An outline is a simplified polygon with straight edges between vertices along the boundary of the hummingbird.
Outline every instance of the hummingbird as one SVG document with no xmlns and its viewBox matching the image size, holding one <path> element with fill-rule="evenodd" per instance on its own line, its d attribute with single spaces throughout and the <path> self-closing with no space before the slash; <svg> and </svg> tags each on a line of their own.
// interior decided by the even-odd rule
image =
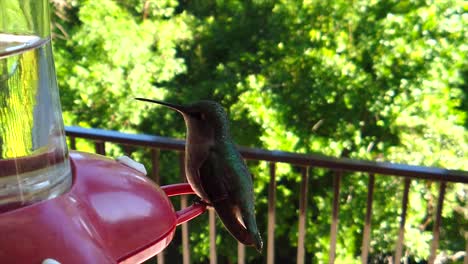
<svg viewBox="0 0 468 264">
<path fill-rule="evenodd" d="M 229 123 L 226 112 L 221 105 L 214 101 L 204 100 L 197 101 L 191 104 L 175 104 L 162 101 L 140 98 L 134 98 L 141 101 L 151 102 L 165 106 L 182 114 L 187 128 L 185 152 L 185 164 L 187 181 L 202 202 L 214 208 L 227 230 L 240 242 L 249 246 L 254 246 L 260 253 L 263 247 L 263 243 L 256 224 L 252 176 L 248 170 L 229 133 Z"/>
</svg>

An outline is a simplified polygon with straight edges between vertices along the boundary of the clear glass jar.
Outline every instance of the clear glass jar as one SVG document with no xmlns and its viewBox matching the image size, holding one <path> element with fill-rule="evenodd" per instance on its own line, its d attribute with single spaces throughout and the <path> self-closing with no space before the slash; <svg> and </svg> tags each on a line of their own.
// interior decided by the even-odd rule
<svg viewBox="0 0 468 264">
<path fill-rule="evenodd" d="M 50 22 L 48 4 L 48 0 L 0 0 L 0 213 L 27 205 L 39 201 L 55 197 L 69 190 L 72 180 L 68 151 L 66 144 L 59 97 L 50 39 Z"/>
</svg>

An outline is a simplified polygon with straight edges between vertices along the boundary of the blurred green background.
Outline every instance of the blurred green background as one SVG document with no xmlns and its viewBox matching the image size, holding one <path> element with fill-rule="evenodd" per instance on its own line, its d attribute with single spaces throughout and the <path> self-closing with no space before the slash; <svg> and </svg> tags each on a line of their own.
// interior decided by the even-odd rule
<svg viewBox="0 0 468 264">
<path fill-rule="evenodd" d="M 316 152 L 332 156 L 468 170 L 468 5 L 467 1 L 373 0 L 300 1 L 292 0 L 273 1 L 261 0 L 237 1 L 109 0 L 91 1 L 51 0 L 53 8 L 53 46 L 65 124 L 182 138 L 186 135 L 183 120 L 178 114 L 164 108 L 135 101 L 133 97 L 144 97 L 182 103 L 203 99 L 217 100 L 225 107 L 230 117 L 233 136 L 238 145 L 303 153 Z M 337 263 L 359 263 L 367 189 L 367 174 L 346 174 L 342 183 Z M 379 178 L 377 174 L 372 224 L 370 262 L 381 263 L 394 251 L 401 205 L 402 178 Z M 328 255 L 332 191 L 330 171 L 313 168 L 309 185 L 306 249 L 306 263 L 327 263 Z M 438 186 L 432 182 L 412 181 L 404 249 L 411 262 L 423 263 L 428 258 Z M 291 211 L 291 203 L 298 204 L 300 169 L 279 163 L 277 175 L 276 263 L 295 263 L 297 234 L 297 208 Z M 449 255 L 465 250 L 465 240 L 468 236 L 467 185 L 449 183 L 443 211 L 440 251 Z M 207 216 L 190 222 L 191 257 L 194 263 L 207 263 L 209 253 Z M 265 162 L 248 162 L 254 176 L 260 229 L 266 230 L 268 166 Z M 235 263 L 237 244 L 219 225 L 217 240 L 219 263 Z M 180 182 L 177 153 L 162 151 L 161 156 L 162 184 Z M 165 253 L 168 263 L 180 263 L 180 239 L 178 235 Z M 132 156 L 150 167 L 150 150 L 135 149 Z M 247 263 L 263 263 L 266 256 L 247 248 Z M 107 144 L 108 156 L 120 155 L 123 151 L 119 146 Z M 78 141 L 79 148 L 93 152 L 90 142 Z"/>
</svg>

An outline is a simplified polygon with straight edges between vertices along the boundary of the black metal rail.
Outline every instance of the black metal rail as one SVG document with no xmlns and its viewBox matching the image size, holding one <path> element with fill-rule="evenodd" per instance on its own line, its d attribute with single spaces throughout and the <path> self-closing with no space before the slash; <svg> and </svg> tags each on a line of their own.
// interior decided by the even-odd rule
<svg viewBox="0 0 468 264">
<path fill-rule="evenodd" d="M 305 237 L 305 219 L 307 212 L 307 200 L 308 190 L 307 185 L 309 172 L 309 168 L 314 167 L 326 168 L 335 172 L 333 183 L 333 196 L 330 232 L 330 242 L 329 263 L 335 263 L 336 241 L 338 232 L 338 220 L 340 185 L 343 171 L 358 172 L 366 172 L 369 176 L 367 204 L 363 236 L 361 259 L 363 263 L 367 263 L 369 248 L 374 185 L 375 181 L 374 175 L 396 176 L 405 177 L 403 190 L 402 209 L 400 217 L 400 226 L 395 248 L 394 263 L 400 263 L 404 241 L 404 235 L 410 182 L 413 178 L 439 182 L 439 194 L 433 230 L 433 238 L 430 252 L 429 263 L 434 263 L 439 243 L 439 230 L 441 222 L 441 216 L 447 182 L 468 184 L 468 171 L 451 170 L 440 168 L 409 165 L 384 162 L 378 162 L 329 157 L 318 154 L 302 154 L 253 148 L 239 147 L 241 153 L 245 159 L 270 161 L 270 176 L 268 200 L 267 257 L 267 264 L 274 263 L 274 230 L 276 214 L 275 210 L 276 196 L 276 163 L 287 163 L 303 167 L 300 191 L 300 197 L 298 221 L 298 240 L 297 263 L 304 263 L 305 253 L 304 249 Z M 151 173 L 152 178 L 159 182 L 159 149 L 173 150 L 181 152 L 179 165 L 183 175 L 183 153 L 185 146 L 185 141 L 164 137 L 140 134 L 131 134 L 99 129 L 89 129 L 78 127 L 66 127 L 66 134 L 70 138 L 71 148 L 75 150 L 75 138 L 82 138 L 94 141 L 97 154 L 105 154 L 105 141 L 130 146 L 138 146 L 152 149 L 152 157 L 153 169 Z M 210 263 L 216 263 L 215 226 L 214 213 L 210 211 Z M 183 259 L 184 264 L 190 262 L 190 252 L 188 234 L 188 227 L 185 223 L 182 227 Z M 238 264 L 244 263 L 245 251 L 243 245 L 238 244 Z M 158 258 L 158 263 L 163 263 L 164 259 L 162 253 Z M 465 263 L 468 263 L 468 254 L 465 254 Z M 182 199 L 182 204 L 187 204 L 186 199 Z"/>
<path fill-rule="evenodd" d="M 302 154 L 280 151 L 273 151 L 255 148 L 239 147 L 239 149 L 244 158 L 254 160 L 261 160 L 275 162 L 287 163 L 295 165 L 328 168 L 334 170 L 341 170 L 400 176 L 432 180 L 452 182 L 468 183 L 468 171 L 451 170 L 439 168 L 409 165 L 384 162 L 378 162 L 329 157 L 318 154 Z M 152 148 L 183 151 L 185 147 L 185 141 L 164 137 L 142 134 L 131 134 L 99 129 L 89 129 L 78 127 L 70 126 L 66 128 L 67 136 L 71 137 L 91 139 L 96 141 L 117 143 L 125 145 L 140 146 Z"/>
</svg>

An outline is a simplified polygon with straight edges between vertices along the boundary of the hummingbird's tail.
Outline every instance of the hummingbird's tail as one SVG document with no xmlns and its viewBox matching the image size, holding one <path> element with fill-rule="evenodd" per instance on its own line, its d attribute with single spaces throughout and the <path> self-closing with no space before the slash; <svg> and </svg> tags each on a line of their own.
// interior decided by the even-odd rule
<svg viewBox="0 0 468 264">
<path fill-rule="evenodd" d="M 226 228 L 236 240 L 246 245 L 255 247 L 257 251 L 261 252 L 263 247 L 263 243 L 260 234 L 257 229 L 256 223 L 254 218 L 249 220 L 244 227 L 244 223 L 240 222 L 234 210 L 230 205 L 221 202 L 219 203 L 214 203 L 213 205 L 219 217 L 223 223 Z"/>
<path fill-rule="evenodd" d="M 253 236 L 254 242 L 254 246 L 256 250 L 260 253 L 262 252 L 263 246 L 263 241 L 261 237 L 259 232 L 257 231 Z"/>
<path fill-rule="evenodd" d="M 253 243 L 253 245 L 259 253 L 261 253 L 263 248 L 263 242 L 256 223 L 255 216 L 254 214 L 249 214 L 249 212 L 244 220 L 246 226 L 249 233 L 252 237 Z"/>
</svg>

